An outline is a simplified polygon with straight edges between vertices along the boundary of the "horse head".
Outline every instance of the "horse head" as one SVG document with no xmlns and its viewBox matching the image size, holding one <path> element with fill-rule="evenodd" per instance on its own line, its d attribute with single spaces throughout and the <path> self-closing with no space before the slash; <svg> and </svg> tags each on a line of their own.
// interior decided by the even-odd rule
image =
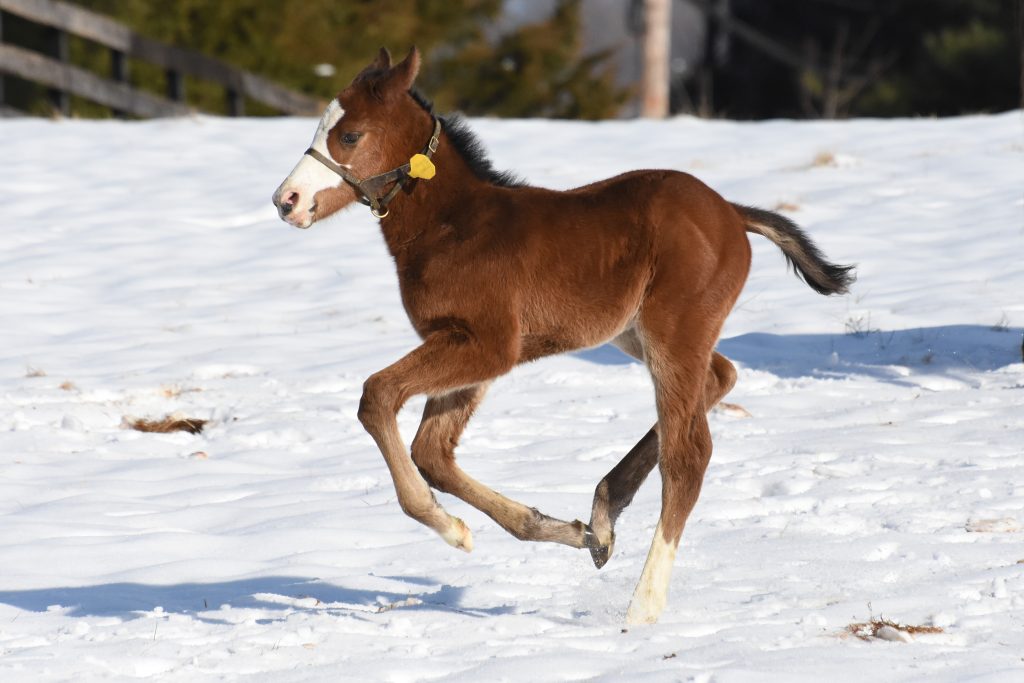
<svg viewBox="0 0 1024 683">
<path fill-rule="evenodd" d="M 414 47 L 405 59 L 393 66 L 389 52 L 382 47 L 375 60 L 362 70 L 347 87 L 331 100 L 322 116 L 310 147 L 274 193 L 273 201 L 282 219 L 296 227 L 305 229 L 358 200 L 370 205 L 377 217 L 386 216 L 386 205 L 410 175 L 409 164 L 410 154 L 424 148 L 428 157 L 436 147 L 439 128 L 428 112 L 417 105 L 409 93 L 420 67 L 420 54 Z M 434 136 L 428 140 L 429 125 L 434 125 Z"/>
</svg>

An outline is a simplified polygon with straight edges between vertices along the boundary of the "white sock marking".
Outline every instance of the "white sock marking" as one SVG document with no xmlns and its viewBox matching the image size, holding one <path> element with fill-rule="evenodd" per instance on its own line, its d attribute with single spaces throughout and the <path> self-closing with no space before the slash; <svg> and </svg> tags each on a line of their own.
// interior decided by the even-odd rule
<svg viewBox="0 0 1024 683">
<path fill-rule="evenodd" d="M 640 578 L 630 603 L 627 615 L 627 625 L 635 625 L 655 623 L 666 605 L 669 585 L 678 543 L 672 544 L 665 541 L 660 521 L 655 531 L 654 538 Z"/>
</svg>

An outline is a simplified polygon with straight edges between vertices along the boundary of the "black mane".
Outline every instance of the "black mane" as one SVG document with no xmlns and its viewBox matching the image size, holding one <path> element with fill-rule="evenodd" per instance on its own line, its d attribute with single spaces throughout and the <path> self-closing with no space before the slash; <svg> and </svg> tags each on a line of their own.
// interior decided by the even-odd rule
<svg viewBox="0 0 1024 683">
<path fill-rule="evenodd" d="M 504 187 L 521 187 L 527 182 L 512 172 L 495 170 L 483 146 L 464 119 L 458 113 L 438 117 L 442 122 L 444 132 L 455 149 L 459 153 L 476 176 L 494 185 Z M 409 93 L 417 104 L 434 116 L 433 103 L 416 89 L 411 89 Z"/>
</svg>

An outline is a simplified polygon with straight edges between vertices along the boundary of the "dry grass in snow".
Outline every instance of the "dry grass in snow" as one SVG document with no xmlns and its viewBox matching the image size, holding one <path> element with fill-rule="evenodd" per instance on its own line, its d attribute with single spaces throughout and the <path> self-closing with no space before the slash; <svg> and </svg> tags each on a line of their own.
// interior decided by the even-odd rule
<svg viewBox="0 0 1024 683">
<path fill-rule="evenodd" d="M 126 427 L 142 432 L 165 433 L 183 431 L 192 434 L 200 434 L 208 421 L 196 418 L 191 418 L 175 413 L 158 420 L 151 420 L 144 418 L 124 417 L 124 423 Z"/>
<path fill-rule="evenodd" d="M 877 640 L 883 640 L 899 642 L 911 642 L 914 635 L 927 634 L 937 634 L 945 632 L 941 627 L 933 626 L 909 625 L 901 624 L 882 617 L 861 623 L 853 623 L 846 627 L 846 632 L 864 641 Z"/>
</svg>

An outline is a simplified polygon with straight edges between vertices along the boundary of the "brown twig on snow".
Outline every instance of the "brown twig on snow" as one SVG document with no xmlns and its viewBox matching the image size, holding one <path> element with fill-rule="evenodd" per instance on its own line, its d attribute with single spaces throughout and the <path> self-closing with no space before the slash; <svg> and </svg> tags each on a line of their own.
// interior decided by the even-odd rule
<svg viewBox="0 0 1024 683">
<path fill-rule="evenodd" d="M 166 433 L 182 431 L 192 434 L 199 434 L 203 429 L 209 420 L 184 417 L 176 414 L 167 416 L 159 420 L 151 420 L 143 418 L 125 418 L 125 424 L 130 428 L 141 432 L 158 433 Z"/>
</svg>

